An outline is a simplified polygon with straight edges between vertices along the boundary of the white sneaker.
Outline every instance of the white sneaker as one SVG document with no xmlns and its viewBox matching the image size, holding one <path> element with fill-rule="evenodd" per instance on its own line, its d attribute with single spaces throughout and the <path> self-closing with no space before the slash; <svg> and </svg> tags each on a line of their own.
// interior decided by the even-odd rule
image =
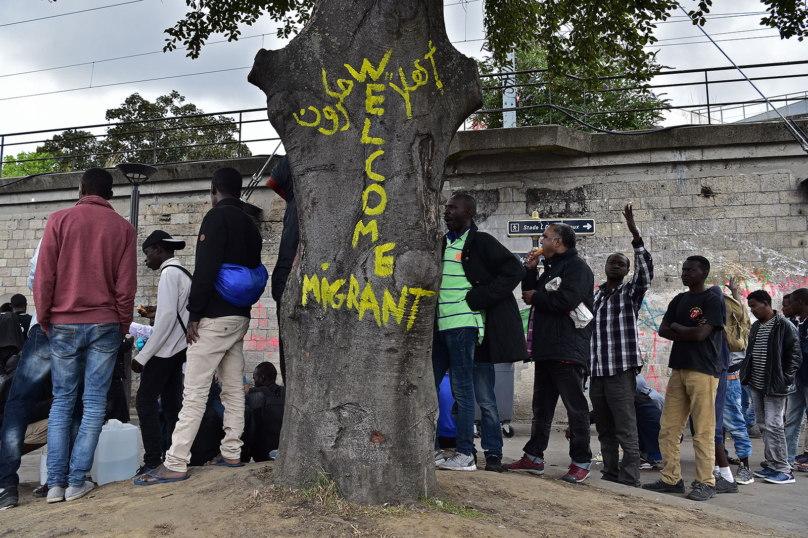
<svg viewBox="0 0 808 538">
<path fill-rule="evenodd" d="M 94 488 L 94 484 L 90 481 L 85 481 L 83 485 L 78 487 L 68 487 L 65 493 L 65 501 L 70 502 L 79 499 L 88 493 Z"/>
<path fill-rule="evenodd" d="M 48 489 L 47 498 L 47 502 L 52 503 L 61 502 L 65 500 L 65 488 L 59 487 L 52 487 Z"/>
<path fill-rule="evenodd" d="M 436 467 L 442 464 L 446 461 L 446 459 L 443 455 L 442 451 L 440 449 L 436 449 L 434 453 L 435 463 Z"/>
<path fill-rule="evenodd" d="M 452 456 L 445 460 L 442 464 L 438 465 L 438 468 L 443 470 L 462 471 L 476 471 L 477 467 L 474 455 L 466 455 L 461 453 L 455 452 Z"/>
</svg>

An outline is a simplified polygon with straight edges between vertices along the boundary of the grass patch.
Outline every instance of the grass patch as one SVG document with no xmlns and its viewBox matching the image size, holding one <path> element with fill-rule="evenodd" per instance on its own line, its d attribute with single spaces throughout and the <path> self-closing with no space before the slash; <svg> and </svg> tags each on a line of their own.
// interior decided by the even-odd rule
<svg viewBox="0 0 808 538">
<path fill-rule="evenodd" d="M 486 516 L 476 510 L 476 509 L 457 504 L 447 499 L 440 499 L 436 497 L 430 497 L 425 499 L 421 497 L 420 501 L 423 506 L 439 511 L 453 514 L 462 517 L 473 519 L 478 519 L 483 518 Z"/>
<path fill-rule="evenodd" d="M 408 508 L 404 506 L 391 506 L 386 504 L 382 506 L 362 506 L 351 503 L 343 498 L 336 483 L 328 472 L 320 471 L 315 479 L 300 491 L 300 495 L 324 512 L 349 517 L 383 515 L 402 516 L 408 512 Z"/>
</svg>

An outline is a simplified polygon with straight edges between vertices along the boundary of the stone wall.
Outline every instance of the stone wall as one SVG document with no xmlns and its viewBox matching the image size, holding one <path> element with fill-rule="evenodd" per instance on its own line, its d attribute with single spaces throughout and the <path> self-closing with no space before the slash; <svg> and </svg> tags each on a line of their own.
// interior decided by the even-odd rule
<svg viewBox="0 0 808 538">
<path fill-rule="evenodd" d="M 460 190 L 474 194 L 478 201 L 478 225 L 514 250 L 528 250 L 532 242 L 506 236 L 506 220 L 527 217 L 535 210 L 543 217 L 589 217 L 597 219 L 597 235 L 580 239 L 579 249 L 596 274 L 596 282 L 602 281 L 605 256 L 615 251 L 630 252 L 630 239 L 619 211 L 628 202 L 634 203 L 636 219 L 656 266 L 656 277 L 640 314 L 640 333 L 647 364 L 644 371 L 650 384 L 664 393 L 670 343 L 659 338 L 656 332 L 669 300 L 682 289 L 678 274 L 682 261 L 691 254 L 704 254 L 713 263 L 712 282 L 722 285 L 731 274 L 742 277 L 742 293 L 763 287 L 775 297 L 776 306 L 785 292 L 808 285 L 805 250 L 808 246 L 808 195 L 800 183 L 808 177 L 808 158 L 779 123 L 687 127 L 659 133 L 628 136 L 584 133 L 555 126 L 457 133 L 446 169 L 445 196 Z M 26 283 L 29 262 L 50 213 L 74 204 L 80 173 L 42 175 L 0 190 L 0 293 L 22 293 L 31 298 Z M 247 178 L 262 166 L 265 156 L 221 162 L 184 163 L 158 166 L 160 172 L 141 189 L 139 243 L 155 229 L 163 229 L 189 243 L 180 260 L 192 269 L 196 235 L 202 218 L 210 205 L 208 193 L 212 172 L 220 166 L 234 166 Z M 252 324 L 244 343 L 247 377 L 258 361 L 277 361 L 277 327 L 275 305 L 267 292 L 253 310 Z M 285 203 L 266 188 L 258 188 L 252 200 L 265 209 L 258 222 L 264 239 L 263 263 L 270 269 L 274 266 Z M 515 416 L 529 420 L 533 378 L 532 364 L 516 365 Z M 136 304 L 154 304 L 158 275 L 141 265 Z M 122 177 L 117 177 L 113 206 L 128 218 L 130 188 Z M 560 407 L 558 419 L 565 420 Z"/>
</svg>

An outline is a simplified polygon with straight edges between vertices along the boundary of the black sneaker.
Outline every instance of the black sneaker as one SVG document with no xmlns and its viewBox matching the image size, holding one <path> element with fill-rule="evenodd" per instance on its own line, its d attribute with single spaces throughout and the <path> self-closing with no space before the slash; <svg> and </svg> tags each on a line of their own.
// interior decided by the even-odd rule
<svg viewBox="0 0 808 538">
<path fill-rule="evenodd" d="M 642 488 L 646 490 L 663 493 L 685 493 L 685 486 L 684 482 L 681 478 L 677 483 L 672 485 L 667 483 L 660 479 L 652 483 L 643 485 Z"/>
<path fill-rule="evenodd" d="M 3 489 L 0 493 L 0 510 L 4 510 L 8 508 L 15 507 L 18 505 L 19 499 L 18 495 L 18 491 L 16 487 L 8 487 Z"/>
<path fill-rule="evenodd" d="M 697 482 L 695 486 L 687 496 L 687 499 L 698 501 L 706 501 L 716 496 L 716 488 L 710 486 L 701 482 Z"/>
<path fill-rule="evenodd" d="M 35 498 L 43 498 L 47 497 L 47 495 L 49 488 L 46 482 L 45 484 L 40 486 L 33 490 L 33 494 Z"/>
<path fill-rule="evenodd" d="M 485 471 L 490 471 L 500 473 L 507 471 L 507 470 L 503 465 L 500 458 L 496 456 L 489 456 L 486 461 Z"/>
<path fill-rule="evenodd" d="M 759 429 L 755 426 L 754 426 L 750 428 L 747 428 L 747 432 L 750 439 L 758 439 L 762 438 L 762 434 Z"/>
<path fill-rule="evenodd" d="M 727 481 L 723 476 L 719 476 L 716 480 L 715 490 L 717 494 L 728 493 L 738 493 L 738 485 L 735 481 L 731 482 Z"/>
</svg>

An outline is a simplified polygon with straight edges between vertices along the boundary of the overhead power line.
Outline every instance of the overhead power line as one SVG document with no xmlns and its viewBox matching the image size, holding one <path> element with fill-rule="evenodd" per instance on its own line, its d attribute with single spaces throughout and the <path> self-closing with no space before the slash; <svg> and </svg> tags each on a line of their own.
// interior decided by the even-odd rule
<svg viewBox="0 0 808 538">
<path fill-rule="evenodd" d="M 753 29 L 741 30 L 726 32 L 713 33 L 712 36 L 725 35 L 754 32 L 767 31 L 771 30 L 771 28 L 761 28 L 759 29 Z M 686 39 L 699 38 L 704 36 L 700 34 L 698 35 L 692 35 L 669 38 L 660 39 L 656 42 L 662 42 L 678 40 Z"/>
<path fill-rule="evenodd" d="M 3 27 L 21 24 L 39 21 L 49 19 L 61 17 L 110 8 L 130 4 L 141 2 L 145 0 L 130 0 L 130 1 L 104 6 L 65 13 L 42 17 L 27 20 L 11 22 L 11 23 L 0 24 L 0 27 Z"/>
<path fill-rule="evenodd" d="M 696 44 L 701 44 L 713 42 L 720 42 L 741 41 L 762 39 L 773 38 L 780 38 L 779 34 L 771 35 L 754 37 L 738 38 L 734 38 L 719 40 L 695 41 L 680 43 L 666 43 L 659 45 L 645 45 L 644 48 L 656 48 L 674 46 Z"/>
<path fill-rule="evenodd" d="M 129 81 L 90 86 L 32 94 L 2 98 L 0 98 L 0 101 L 4 101 L 57 94 L 92 89 L 116 86 L 139 83 L 196 76 L 218 73 L 234 71 L 238 70 L 251 69 L 253 66 L 240 67 L 185 74 Z"/>
</svg>

